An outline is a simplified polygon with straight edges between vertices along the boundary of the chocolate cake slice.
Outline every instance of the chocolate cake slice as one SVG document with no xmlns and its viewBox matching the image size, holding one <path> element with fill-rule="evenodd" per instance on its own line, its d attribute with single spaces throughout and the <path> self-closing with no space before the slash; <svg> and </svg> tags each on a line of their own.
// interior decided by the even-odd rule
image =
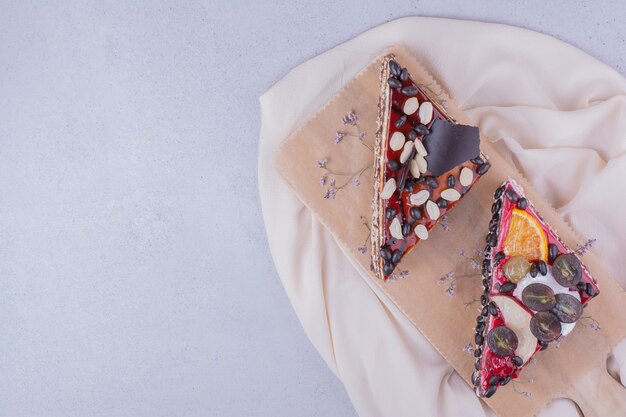
<svg viewBox="0 0 626 417">
<path fill-rule="evenodd" d="M 484 293 L 481 298 L 482 312 L 477 318 L 475 341 L 476 370 L 471 377 L 478 396 L 491 397 L 500 385 L 504 385 L 516 378 L 534 355 L 571 332 L 588 301 L 599 294 L 598 286 L 577 255 L 560 240 L 557 234 L 541 217 L 530 201 L 525 197 L 522 188 L 509 178 L 495 192 L 483 267 L 483 278 Z"/>
<path fill-rule="evenodd" d="M 372 230 L 372 269 L 379 278 L 385 280 L 389 278 L 402 258 L 420 241 L 428 239 L 430 231 L 447 211 L 451 210 L 489 168 L 490 164 L 479 148 L 480 139 L 477 127 L 457 124 L 411 77 L 406 68 L 402 68 L 391 54 L 384 58 L 382 68 L 378 126 L 375 149 L 375 170 Z"/>
</svg>

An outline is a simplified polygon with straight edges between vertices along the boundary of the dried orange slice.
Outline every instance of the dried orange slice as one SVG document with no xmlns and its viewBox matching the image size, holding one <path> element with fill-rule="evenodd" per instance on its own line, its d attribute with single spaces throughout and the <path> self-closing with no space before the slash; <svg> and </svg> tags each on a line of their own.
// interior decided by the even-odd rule
<svg viewBox="0 0 626 417">
<path fill-rule="evenodd" d="M 517 209 L 513 209 L 506 238 L 504 244 L 504 251 L 506 255 L 514 256 L 519 255 L 526 257 L 527 260 L 532 261 L 540 260 L 547 261 L 548 257 L 548 248 L 546 235 L 537 220 L 530 214 L 524 210 Z"/>
</svg>

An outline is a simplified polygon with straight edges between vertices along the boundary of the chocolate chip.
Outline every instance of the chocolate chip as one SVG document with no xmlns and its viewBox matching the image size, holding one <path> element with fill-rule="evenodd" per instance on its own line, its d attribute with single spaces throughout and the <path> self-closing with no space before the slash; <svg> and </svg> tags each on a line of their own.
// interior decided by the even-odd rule
<svg viewBox="0 0 626 417">
<path fill-rule="evenodd" d="M 421 124 L 414 125 L 416 126 L 414 128 L 417 133 L 418 134 L 422 136 L 428 135 L 430 133 L 428 128 L 423 124 L 419 123 Z"/>
<path fill-rule="evenodd" d="M 388 83 L 391 88 L 400 88 L 402 85 L 401 81 L 393 77 L 391 77 L 388 79 Z"/>
<path fill-rule="evenodd" d="M 428 185 L 433 188 L 437 188 L 438 186 L 438 182 L 436 178 L 431 176 L 427 176 L 425 180 Z"/>
<path fill-rule="evenodd" d="M 479 166 L 476 171 L 478 175 L 483 175 L 490 169 L 491 165 L 489 162 L 488 162 Z"/>
<path fill-rule="evenodd" d="M 548 249 L 549 255 L 549 259 L 552 263 L 554 260 L 559 254 L 559 250 L 556 244 L 550 243 Z"/>
<path fill-rule="evenodd" d="M 502 293 L 509 293 L 516 289 L 517 284 L 510 282 L 506 282 L 500 286 L 499 292 Z"/>
<path fill-rule="evenodd" d="M 496 232 L 498 227 L 498 222 L 493 220 L 491 220 L 489 224 L 488 230 L 491 232 Z"/>
<path fill-rule="evenodd" d="M 596 292 L 592 284 L 587 282 L 585 290 L 586 294 L 590 297 L 594 297 L 596 294 Z"/>
<path fill-rule="evenodd" d="M 386 219 L 391 220 L 397 213 L 397 209 L 394 207 L 390 207 L 386 209 L 385 215 Z"/>
<path fill-rule="evenodd" d="M 491 385 L 485 390 L 484 395 L 485 398 L 489 398 L 494 395 L 498 387 L 495 385 Z"/>
<path fill-rule="evenodd" d="M 402 115 L 397 119 L 395 123 L 395 127 L 399 129 L 400 128 L 406 123 L 408 116 L 406 115 Z"/>
<path fill-rule="evenodd" d="M 448 188 L 452 188 L 455 186 L 456 180 L 454 176 L 452 174 L 448 176 L 447 181 L 447 186 Z"/>
<path fill-rule="evenodd" d="M 492 375 L 489 379 L 488 384 L 491 386 L 495 385 L 500 381 L 500 377 L 497 375 Z"/>
<path fill-rule="evenodd" d="M 495 303 L 491 302 L 488 306 L 489 314 L 493 315 L 491 316 L 496 316 L 498 315 L 498 311 L 496 306 Z"/>
<path fill-rule="evenodd" d="M 404 223 L 402 227 L 402 234 L 405 238 L 406 237 L 411 233 L 411 224 L 409 223 Z"/>
<path fill-rule="evenodd" d="M 480 316 L 477 316 L 476 320 L 478 324 L 484 324 L 484 320 L 485 322 L 483 315 L 478 315 Z"/>
<path fill-rule="evenodd" d="M 483 349 L 479 348 L 474 351 L 474 356 L 476 357 L 480 357 L 482 354 L 482 350 Z"/>
<path fill-rule="evenodd" d="M 471 379 L 472 383 L 474 386 L 478 386 L 480 381 L 479 380 L 479 374 L 475 372 L 473 372 L 471 376 Z"/>
<path fill-rule="evenodd" d="M 481 295 L 481 297 L 480 301 L 482 306 L 485 306 L 487 303 L 487 297 L 486 299 L 485 295 Z"/>
<path fill-rule="evenodd" d="M 494 258 L 495 262 L 499 263 L 505 256 L 505 253 L 502 251 L 500 251 L 496 253 Z"/>
<path fill-rule="evenodd" d="M 477 372 L 480 368 L 480 360 L 477 360 L 475 363 L 475 370 L 477 370 Z"/>
<path fill-rule="evenodd" d="M 484 316 L 487 316 L 489 312 L 488 307 L 486 306 L 481 310 L 481 314 Z"/>
<path fill-rule="evenodd" d="M 389 62 L 389 66 L 391 73 L 395 76 L 397 76 L 401 74 L 402 69 L 398 63 L 394 60 L 390 60 Z"/>
<path fill-rule="evenodd" d="M 410 214 L 413 219 L 418 220 L 422 218 L 422 214 L 420 209 L 417 207 L 412 207 L 410 210 Z"/>
<path fill-rule="evenodd" d="M 498 311 L 497 307 L 493 301 L 487 305 L 488 313 L 493 316 L 498 316 Z"/>
<path fill-rule="evenodd" d="M 388 276 L 389 275 L 393 272 L 394 267 L 392 263 L 388 262 L 386 262 L 383 266 L 383 271 L 384 275 Z"/>
<path fill-rule="evenodd" d="M 513 364 L 518 367 L 522 366 L 523 364 L 523 360 L 521 357 L 517 356 L 513 356 L 512 359 Z"/>
<path fill-rule="evenodd" d="M 498 214 L 502 206 L 502 200 L 496 200 L 492 205 L 491 211 L 492 215 Z"/>
<path fill-rule="evenodd" d="M 508 384 L 511 380 L 511 376 L 508 375 L 503 378 L 501 378 L 500 383 L 501 386 L 504 386 Z"/>
<path fill-rule="evenodd" d="M 443 198 L 438 198 L 440 199 L 437 199 L 436 203 L 439 208 L 446 208 L 448 205 L 448 201 Z"/>
<path fill-rule="evenodd" d="M 489 285 L 487 279 L 483 279 L 482 281 L 483 287 L 488 288 Z"/>
<path fill-rule="evenodd" d="M 485 162 L 480 155 L 472 159 L 470 159 L 471 162 L 477 165 L 481 165 L 485 163 Z"/>
<path fill-rule="evenodd" d="M 405 67 L 401 72 L 399 76 L 399 79 L 402 81 L 407 81 L 409 77 L 409 74 L 407 69 Z"/>
<path fill-rule="evenodd" d="M 497 243 L 497 235 L 494 233 L 489 233 L 487 236 L 486 240 L 490 247 L 495 247 Z"/>
<path fill-rule="evenodd" d="M 417 132 L 413 130 L 409 130 L 406 135 L 408 140 L 411 141 L 415 140 L 417 137 Z"/>
<path fill-rule="evenodd" d="M 546 263 L 542 260 L 540 260 L 537 264 L 539 273 L 544 276 L 547 275 L 547 267 Z"/>
<path fill-rule="evenodd" d="M 518 201 L 519 197 L 519 196 L 516 191 L 510 188 L 506 190 L 505 195 L 508 200 L 514 203 Z"/>
<path fill-rule="evenodd" d="M 401 91 L 404 95 L 411 96 L 415 96 L 418 92 L 418 87 L 414 85 L 409 85 L 402 88 Z"/>
<path fill-rule="evenodd" d="M 394 251 L 391 257 L 391 261 L 393 264 L 397 264 L 400 262 L 402 255 L 401 251 L 399 250 L 395 250 L 397 251 Z"/>
<path fill-rule="evenodd" d="M 392 171 L 396 172 L 397 171 L 401 168 L 402 164 L 397 160 L 389 160 L 387 163 L 387 167 Z"/>
<path fill-rule="evenodd" d="M 494 193 L 494 199 L 499 199 L 502 195 L 504 192 L 505 188 L 504 186 L 500 186 L 499 189 L 498 187 Z"/>
<path fill-rule="evenodd" d="M 382 259 L 386 261 L 390 261 L 392 257 L 391 251 L 389 249 L 385 248 L 381 248 L 380 251 L 380 255 Z"/>
<path fill-rule="evenodd" d="M 527 199 L 525 198 L 520 198 L 517 203 L 517 207 L 520 209 L 524 210 L 527 207 L 528 203 Z"/>
<path fill-rule="evenodd" d="M 486 324 L 483 323 L 479 324 L 476 328 L 476 332 L 482 334 L 484 330 L 485 326 L 485 325 Z"/>
<path fill-rule="evenodd" d="M 538 274 L 539 271 L 537 263 L 533 263 L 531 264 L 530 273 L 531 277 L 535 278 Z"/>
<path fill-rule="evenodd" d="M 475 343 L 478 345 L 482 345 L 484 341 L 484 339 L 482 335 L 480 334 L 476 334 L 475 337 Z"/>
</svg>

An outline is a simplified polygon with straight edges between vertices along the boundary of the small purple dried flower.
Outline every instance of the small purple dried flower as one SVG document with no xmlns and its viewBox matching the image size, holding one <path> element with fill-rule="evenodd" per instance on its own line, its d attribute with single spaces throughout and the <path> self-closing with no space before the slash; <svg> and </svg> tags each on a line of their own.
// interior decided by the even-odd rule
<svg viewBox="0 0 626 417">
<path fill-rule="evenodd" d="M 331 187 L 334 187 L 336 183 L 336 179 L 331 177 L 329 183 Z"/>
<path fill-rule="evenodd" d="M 332 188 L 329 188 L 326 192 L 323 197 L 325 199 L 335 199 L 336 193 L 336 189 Z"/>
<path fill-rule="evenodd" d="M 360 246 L 362 247 L 358 247 L 357 249 L 361 254 L 365 254 L 367 252 L 367 248 L 364 246 Z"/>
<path fill-rule="evenodd" d="M 324 176 L 320 177 L 319 183 L 322 187 L 326 185 L 327 177 L 326 175 L 322 175 Z"/>
<path fill-rule="evenodd" d="M 342 123 L 345 125 L 355 125 L 358 120 L 358 116 L 352 110 L 346 114 L 342 119 Z"/>
<path fill-rule="evenodd" d="M 577 249 L 574 251 L 580 256 L 582 256 L 588 252 L 590 248 L 594 245 L 597 240 L 598 239 L 588 239 L 585 243 L 577 245 Z"/>
<path fill-rule="evenodd" d="M 339 144 L 347 134 L 346 132 L 338 131 L 337 131 L 335 136 L 334 141 L 335 144 Z"/>
<path fill-rule="evenodd" d="M 354 178 L 352 181 L 352 183 L 353 185 L 359 187 L 361 183 L 359 178 Z"/>
<path fill-rule="evenodd" d="M 328 162 L 328 158 L 323 158 L 325 159 L 318 160 L 315 166 L 318 168 L 326 168 L 326 166 Z"/>
</svg>

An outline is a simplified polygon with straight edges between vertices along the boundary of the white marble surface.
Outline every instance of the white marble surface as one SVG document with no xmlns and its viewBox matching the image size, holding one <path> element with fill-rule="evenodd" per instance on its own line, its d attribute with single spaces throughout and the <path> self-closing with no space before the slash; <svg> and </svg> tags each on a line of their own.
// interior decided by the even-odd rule
<svg viewBox="0 0 626 417">
<path fill-rule="evenodd" d="M 297 64 L 373 26 L 401 16 L 420 14 L 508 23 L 545 32 L 572 43 L 625 74 L 626 8 L 624 1 L 403 1 L 390 2 L 318 0 L 314 2 L 288 1 L 159 2 L 71 1 L 60 2 L 0 1 L 0 309 L 0 416 L 252 416 L 355 416 L 344 390 L 309 344 L 283 292 L 267 248 L 257 192 L 256 167 L 259 121 L 258 96 Z"/>
</svg>

